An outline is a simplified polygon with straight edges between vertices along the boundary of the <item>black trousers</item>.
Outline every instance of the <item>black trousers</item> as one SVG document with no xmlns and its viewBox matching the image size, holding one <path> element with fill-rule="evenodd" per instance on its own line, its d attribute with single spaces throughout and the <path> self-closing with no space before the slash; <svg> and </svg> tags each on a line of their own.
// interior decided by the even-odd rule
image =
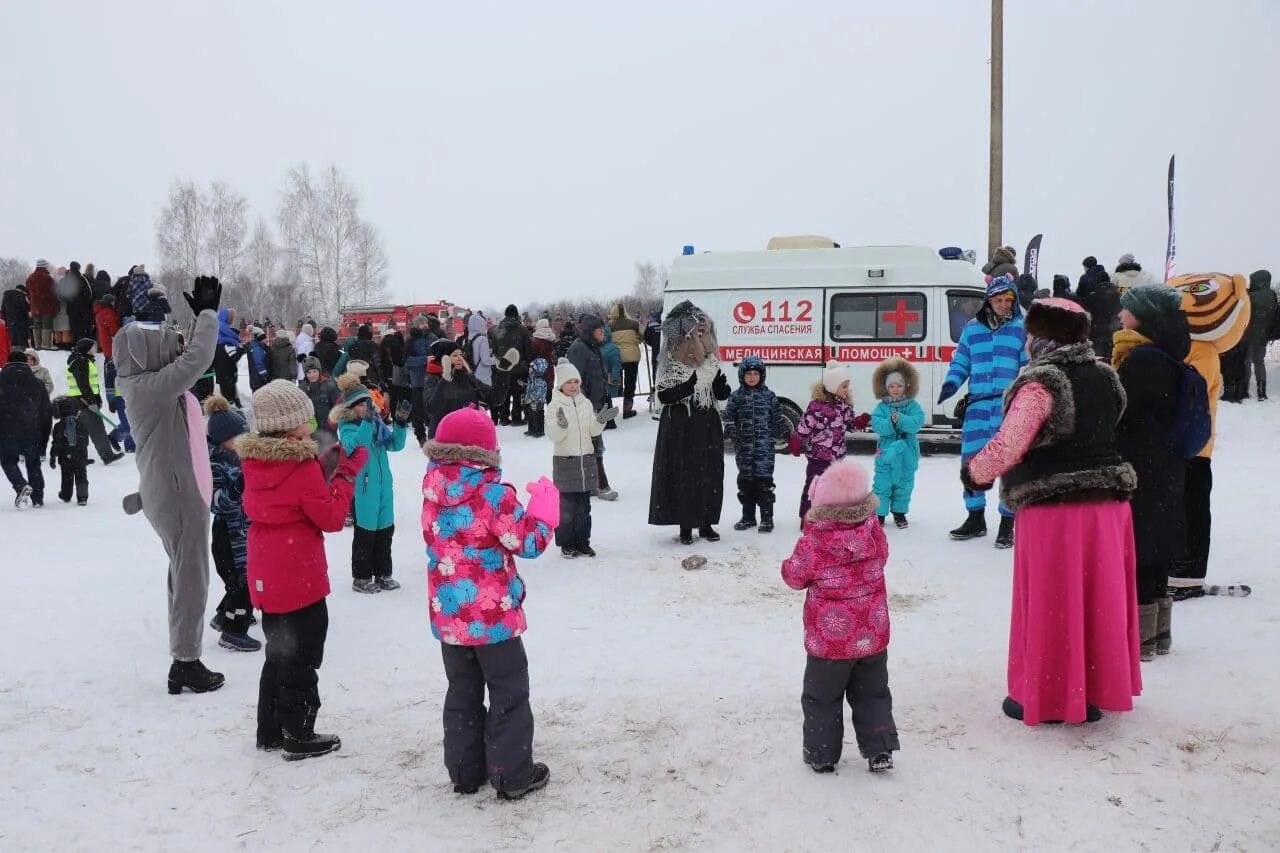
<svg viewBox="0 0 1280 853">
<path fill-rule="evenodd" d="M 1171 577 L 1204 581 L 1206 576 L 1211 542 L 1211 495 L 1213 482 L 1211 460 L 1203 457 L 1195 457 L 1187 461 L 1184 494 L 1184 502 L 1187 524 L 1187 558 L 1175 563 L 1172 568 Z"/>
<path fill-rule="evenodd" d="M 61 484 L 59 496 L 62 501 L 67 502 L 71 499 L 73 487 L 77 501 L 84 501 L 88 499 L 87 465 L 83 463 L 69 463 L 59 460 L 59 468 L 61 472 Z"/>
<path fill-rule="evenodd" d="M 739 475 L 737 479 L 738 498 L 743 508 L 743 518 L 754 521 L 756 517 L 756 509 L 759 508 L 761 519 L 772 520 L 775 500 L 775 487 L 774 480 L 770 477 L 755 477 Z"/>
<path fill-rule="evenodd" d="M 212 525 L 211 540 L 211 551 L 215 569 L 224 586 L 224 594 L 215 611 L 222 616 L 224 630 L 229 633 L 244 634 L 248 631 L 252 609 L 246 575 L 243 569 L 237 569 L 232 538 L 224 521 L 215 519 Z"/>
<path fill-rule="evenodd" d="M 352 577 L 357 580 L 392 576 L 391 546 L 395 529 L 395 525 L 376 531 L 369 530 L 355 525 L 352 546 Z"/>
<path fill-rule="evenodd" d="M 840 759 L 843 745 L 843 699 L 849 703 L 859 750 L 864 758 L 900 749 L 892 711 L 892 697 L 888 686 L 887 650 L 868 657 L 845 660 L 829 660 L 809 655 L 805 671 L 802 704 L 804 714 L 803 753 L 806 762 L 817 764 L 834 764 Z"/>
<path fill-rule="evenodd" d="M 41 450 L 35 447 L 21 447 L 14 445 L 0 445 L 0 465 L 17 495 L 28 484 L 32 489 L 33 497 L 43 502 L 45 485 L 40 456 Z M 27 476 L 24 480 L 19 465 L 20 461 L 24 463 Z"/>
<path fill-rule="evenodd" d="M 544 404 L 539 403 L 525 406 L 525 415 L 529 430 L 529 434 L 533 437 L 545 437 L 545 408 Z"/>
<path fill-rule="evenodd" d="M 534 722 L 529 700 L 530 686 L 527 657 L 521 639 L 517 638 L 492 645 L 471 647 L 442 644 L 442 656 L 448 684 L 443 713 L 445 766 L 453 783 L 479 786 L 486 778 L 497 791 L 519 788 L 527 784 L 533 773 L 532 753 Z M 486 688 L 490 706 L 485 706 Z"/>
<path fill-rule="evenodd" d="M 1257 397 L 1261 399 L 1267 396 L 1266 386 L 1267 382 L 1265 364 L 1265 357 L 1267 346 L 1267 340 L 1249 342 L 1248 350 L 1248 358 L 1245 364 L 1245 371 L 1243 385 L 1243 391 L 1247 395 L 1250 369 L 1252 370 L 1256 384 Z"/>
<path fill-rule="evenodd" d="M 495 369 L 492 374 L 492 384 L 488 397 L 491 418 L 494 424 L 497 425 L 510 422 L 510 414 L 507 408 L 509 401 L 510 376 L 508 372 L 499 371 Z"/>
<path fill-rule="evenodd" d="M 509 384 L 507 397 L 502 406 L 504 415 L 507 415 L 512 425 L 523 425 L 524 419 L 524 412 L 522 401 L 524 390 L 521 386 L 518 378 L 512 377 L 508 380 Z"/>
<path fill-rule="evenodd" d="M 260 743 L 276 742 L 284 734 L 305 739 L 314 733 L 315 719 L 321 704 L 318 689 L 318 670 L 322 663 L 328 624 L 328 615 L 326 601 L 322 600 L 298 610 L 280 614 L 263 612 L 262 625 L 266 640 L 265 657 L 260 680 L 257 725 L 257 736 Z"/>
<path fill-rule="evenodd" d="M 629 411 L 633 408 L 637 382 L 639 362 L 622 362 L 623 378 L 623 386 L 622 393 L 625 409 Z"/>
<path fill-rule="evenodd" d="M 573 548 L 589 546 L 592 526 L 590 496 L 588 492 L 560 492 L 560 523 L 555 532 L 555 543 L 558 548 Z"/>
<path fill-rule="evenodd" d="M 419 444 L 425 443 L 427 436 L 427 427 L 428 419 L 423 388 L 412 388 L 410 392 L 411 408 L 411 423 L 414 434 Z"/>
<path fill-rule="evenodd" d="M 1137 597 L 1139 605 L 1150 605 L 1168 594 L 1168 582 L 1172 564 L 1168 561 L 1149 564 L 1138 564 L 1136 569 L 1137 585 Z"/>
<path fill-rule="evenodd" d="M 85 404 L 77 415 L 77 422 L 78 428 L 84 430 L 89 437 L 101 461 L 105 462 L 115 454 L 106 432 L 104 422 L 100 416 Z"/>
<path fill-rule="evenodd" d="M 239 406 L 237 382 L 238 375 L 237 360 L 228 355 L 222 345 L 219 345 L 215 353 L 213 366 L 219 393 L 233 405 Z"/>
</svg>

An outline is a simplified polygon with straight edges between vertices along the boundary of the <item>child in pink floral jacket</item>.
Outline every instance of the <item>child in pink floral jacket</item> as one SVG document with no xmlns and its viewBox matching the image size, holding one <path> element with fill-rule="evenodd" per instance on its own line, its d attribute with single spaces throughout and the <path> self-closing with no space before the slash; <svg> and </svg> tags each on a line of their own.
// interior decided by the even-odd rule
<svg viewBox="0 0 1280 853">
<path fill-rule="evenodd" d="M 858 746 L 872 773 L 892 769 L 892 752 L 899 749 L 887 671 L 889 617 L 884 572 L 889 547 L 875 513 L 879 500 L 870 492 L 867 472 L 851 459 L 835 462 L 814 480 L 808 494 L 812 506 L 807 515 L 805 529 L 792 555 L 782 563 L 782 577 L 789 587 L 807 590 L 803 614 L 807 658 L 802 699 L 804 716 L 803 759 L 818 773 L 832 772 L 841 755 L 843 740 L 843 698 L 849 696 Z"/>
<path fill-rule="evenodd" d="M 545 786 L 550 776 L 547 766 L 532 760 L 533 717 L 529 702 L 528 662 L 520 636 L 525 631 L 524 584 L 516 570 L 515 557 L 533 559 L 544 551 L 559 520 L 559 494 L 546 477 L 527 487 L 531 495 L 527 510 L 519 504 L 514 487 L 502 482 L 494 422 L 476 408 L 465 408 L 445 416 L 423 450 L 430 461 L 423 483 L 422 527 L 427 549 L 432 634 L 440 641 L 448 688 L 444 705 L 444 761 L 457 793 L 475 793 L 487 778 L 502 799 L 516 799 Z M 484 695 L 487 687 L 490 706 L 486 713 Z"/>
</svg>

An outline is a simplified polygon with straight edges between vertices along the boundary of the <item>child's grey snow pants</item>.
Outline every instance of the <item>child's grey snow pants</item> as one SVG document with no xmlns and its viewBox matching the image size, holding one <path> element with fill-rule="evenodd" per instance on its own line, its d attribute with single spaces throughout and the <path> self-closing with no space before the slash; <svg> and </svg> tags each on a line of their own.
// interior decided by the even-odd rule
<svg viewBox="0 0 1280 853">
<path fill-rule="evenodd" d="M 530 687 L 527 657 L 519 637 L 483 647 L 442 644 L 442 656 L 448 684 L 443 711 L 445 764 L 454 785 L 480 786 L 486 778 L 495 789 L 501 791 L 522 788 L 533 775 L 532 747 L 534 722 L 529 700 Z M 487 712 L 484 701 L 486 687 L 490 696 Z"/>
<path fill-rule="evenodd" d="M 851 708 L 854 728 L 859 749 L 864 758 L 900 749 L 892 711 L 892 697 L 888 686 L 887 650 L 868 657 L 844 660 L 829 660 L 809 655 L 805 671 L 802 704 L 804 714 L 803 759 L 810 764 L 833 764 L 839 761 L 842 752 L 844 728 L 842 700 L 847 700 Z"/>
</svg>

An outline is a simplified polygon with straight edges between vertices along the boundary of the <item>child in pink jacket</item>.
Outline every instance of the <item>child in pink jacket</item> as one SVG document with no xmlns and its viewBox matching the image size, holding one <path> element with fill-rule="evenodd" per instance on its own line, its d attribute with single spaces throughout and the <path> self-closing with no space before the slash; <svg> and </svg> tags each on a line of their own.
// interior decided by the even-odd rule
<svg viewBox="0 0 1280 853">
<path fill-rule="evenodd" d="M 802 696 L 804 760 L 817 773 L 833 772 L 841 756 L 843 740 L 843 698 L 849 698 L 858 746 L 873 773 L 893 769 L 892 752 L 899 749 L 887 671 L 887 649 L 890 631 L 884 570 L 889 550 L 883 529 L 874 516 L 879 500 L 870 492 L 867 471 L 848 458 L 831 464 L 811 485 L 805 528 L 792 555 L 782 563 L 782 577 L 790 588 L 807 590 L 803 619 L 808 656 Z"/>
<path fill-rule="evenodd" d="M 503 482 L 496 433 L 492 419 L 471 406 L 444 416 L 424 450 L 429 462 L 423 484 L 422 525 L 428 560 L 427 574 L 432 634 L 440 641 L 448 686 L 443 709 L 445 763 L 456 793 L 475 794 L 487 778 L 501 799 L 518 799 L 545 786 L 550 778 L 547 765 L 533 762 L 533 716 L 529 701 L 530 686 L 528 663 L 521 637 L 526 628 L 524 583 L 517 571 L 515 558 L 534 559 L 545 550 L 559 521 L 559 493 L 547 477 L 526 486 L 531 496 L 527 508 L 521 506 L 514 487 Z"/>
</svg>

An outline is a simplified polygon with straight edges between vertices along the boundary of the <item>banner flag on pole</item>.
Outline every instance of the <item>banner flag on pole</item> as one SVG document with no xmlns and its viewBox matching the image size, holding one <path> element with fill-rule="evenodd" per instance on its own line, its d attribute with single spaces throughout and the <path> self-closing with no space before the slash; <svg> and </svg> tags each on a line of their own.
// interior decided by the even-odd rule
<svg viewBox="0 0 1280 853">
<path fill-rule="evenodd" d="M 1165 269 L 1165 283 L 1174 277 L 1176 268 L 1176 242 L 1174 208 L 1175 174 L 1175 155 L 1171 155 L 1168 168 L 1167 192 L 1168 198 L 1167 204 L 1168 210 L 1168 234 Z"/>
</svg>

